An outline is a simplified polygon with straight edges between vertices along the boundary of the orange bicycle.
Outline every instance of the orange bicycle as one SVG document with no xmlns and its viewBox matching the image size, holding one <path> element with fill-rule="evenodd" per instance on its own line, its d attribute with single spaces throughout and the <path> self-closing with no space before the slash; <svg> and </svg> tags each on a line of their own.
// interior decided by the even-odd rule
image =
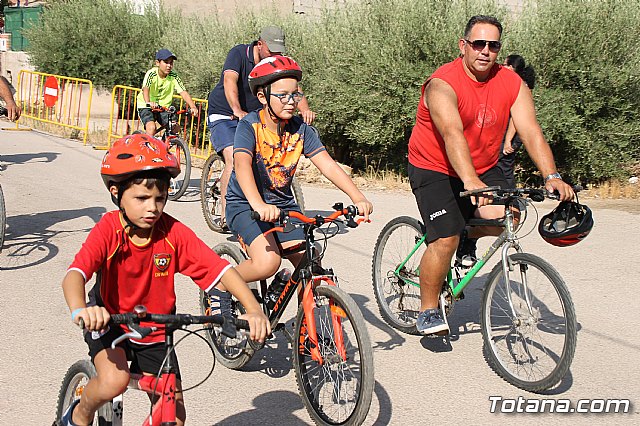
<svg viewBox="0 0 640 426">
<path fill-rule="evenodd" d="M 316 423 L 322 425 L 359 425 L 364 421 L 369 410 L 375 381 L 374 376 L 373 354 L 370 339 L 362 313 L 352 297 L 337 285 L 338 279 L 332 269 L 323 267 L 320 262 L 327 247 L 327 239 L 344 230 L 339 225 L 355 228 L 363 219 L 355 220 L 358 211 L 354 205 L 343 208 L 342 202 L 334 205 L 335 212 L 327 216 L 308 217 L 296 211 L 281 211 L 280 224 L 265 233 L 288 232 L 297 227 L 304 228 L 305 240 L 298 245 L 287 249 L 279 248 L 283 257 L 304 250 L 305 255 L 292 273 L 285 269 L 277 274 L 269 287 L 264 279 L 252 290 L 270 321 L 272 330 L 282 331 L 292 345 L 293 364 L 300 393 L 307 411 Z M 209 327 L 208 337 L 213 345 L 217 360 L 230 369 L 238 369 L 244 366 L 261 347 L 246 339 L 227 338 L 218 326 Z M 213 248 L 219 255 L 232 263 L 238 264 L 246 258 L 243 252 L 235 245 L 224 243 Z M 294 293 L 298 293 L 298 310 L 291 332 L 280 320 Z M 200 303 L 202 314 L 211 313 L 209 296 L 201 291 Z M 244 307 L 236 300 L 232 298 L 234 315 L 244 313 Z"/>
</svg>

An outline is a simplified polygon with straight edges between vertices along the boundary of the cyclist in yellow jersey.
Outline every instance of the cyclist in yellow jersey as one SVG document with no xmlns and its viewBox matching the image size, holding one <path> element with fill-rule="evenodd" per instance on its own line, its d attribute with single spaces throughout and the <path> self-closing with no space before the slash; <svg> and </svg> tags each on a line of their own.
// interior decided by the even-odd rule
<svg viewBox="0 0 640 426">
<path fill-rule="evenodd" d="M 173 63 L 177 58 L 172 52 L 167 49 L 161 49 L 156 53 L 155 62 L 155 66 L 146 73 L 142 85 L 142 89 L 137 98 L 138 113 L 148 135 L 154 136 L 156 132 L 156 121 L 162 125 L 166 124 L 168 120 L 168 114 L 165 112 L 153 112 L 151 108 L 157 108 L 158 106 L 167 107 L 171 106 L 174 91 L 182 97 L 191 110 L 191 114 L 196 118 L 199 113 L 190 95 L 186 90 L 182 81 L 178 75 L 173 69 Z"/>
</svg>

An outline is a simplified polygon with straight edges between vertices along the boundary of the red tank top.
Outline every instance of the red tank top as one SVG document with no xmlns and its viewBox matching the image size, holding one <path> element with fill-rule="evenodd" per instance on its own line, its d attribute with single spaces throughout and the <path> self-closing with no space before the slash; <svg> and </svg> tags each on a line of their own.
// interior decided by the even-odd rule
<svg viewBox="0 0 640 426">
<path fill-rule="evenodd" d="M 482 174 L 495 165 L 498 160 L 500 146 L 506 130 L 510 114 L 510 109 L 517 97 L 520 89 L 521 79 L 515 72 L 505 69 L 500 65 L 495 65 L 487 81 L 477 82 L 471 79 L 464 70 L 461 57 L 436 70 L 423 86 L 416 117 L 416 121 L 409 143 L 409 162 L 416 167 L 458 177 L 447 157 L 443 138 L 432 121 L 428 109 L 424 104 L 424 93 L 427 83 L 433 78 L 441 79 L 450 85 L 457 95 L 458 107 L 463 126 L 463 131 L 469 147 L 472 161 L 477 174 Z"/>
</svg>

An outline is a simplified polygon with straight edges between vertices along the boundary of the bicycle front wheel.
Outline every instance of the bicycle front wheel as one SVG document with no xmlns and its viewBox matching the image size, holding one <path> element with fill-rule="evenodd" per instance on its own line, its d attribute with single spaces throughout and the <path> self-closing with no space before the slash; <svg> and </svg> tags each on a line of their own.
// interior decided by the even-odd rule
<svg viewBox="0 0 640 426">
<path fill-rule="evenodd" d="M 174 178 L 171 179 L 170 183 L 168 199 L 174 201 L 179 199 L 186 191 L 190 183 L 191 163 L 191 154 L 187 143 L 182 138 L 174 138 L 169 141 L 169 151 L 175 155 L 180 165 L 180 174 Z"/>
<path fill-rule="evenodd" d="M 509 256 L 509 266 L 506 280 L 500 262 L 490 273 L 483 293 L 480 317 L 486 359 L 491 368 L 500 376 L 513 385 L 528 391 L 537 392 L 549 389 L 561 381 L 569 369 L 575 352 L 577 336 L 577 322 L 573 303 L 565 283 L 557 271 L 546 261 L 532 254 L 518 253 Z"/>
<path fill-rule="evenodd" d="M 249 362 L 255 352 L 249 345 L 247 336 L 240 338 L 230 338 L 222 334 L 220 326 L 214 325 L 207 326 L 206 334 L 207 340 L 212 344 L 216 358 L 221 364 L 230 369 L 240 369 Z M 229 261 L 231 265 L 236 266 L 245 259 L 244 254 L 234 245 L 223 243 L 214 247 L 214 251 L 222 258 Z M 211 315 L 210 297 L 204 291 L 200 290 L 200 295 L 199 300 L 201 313 L 204 315 Z M 233 313 L 236 317 L 246 312 L 242 304 L 233 296 L 232 301 Z"/>
<path fill-rule="evenodd" d="M 382 317 L 390 326 L 405 333 L 418 334 L 416 327 L 416 322 L 421 306 L 419 282 L 419 267 L 421 258 L 426 248 L 426 244 L 422 244 L 412 253 L 417 243 L 424 234 L 423 227 L 419 221 L 411 217 L 403 216 L 391 220 L 382 230 L 375 245 L 372 263 L 372 269 L 374 293 Z"/>
<path fill-rule="evenodd" d="M 374 371 L 372 347 L 364 319 L 356 304 L 349 295 L 337 287 L 321 284 L 314 289 L 314 313 L 318 342 L 318 349 L 322 359 L 322 364 L 312 358 L 311 347 L 302 306 L 299 307 L 296 322 L 296 340 L 293 344 L 293 356 L 297 382 L 305 407 L 316 424 L 343 425 L 360 425 L 365 419 L 370 407 L 374 385 Z M 340 352 L 345 349 L 345 358 Z"/>
<path fill-rule="evenodd" d="M 59 425 L 61 418 L 72 403 L 81 397 L 85 387 L 91 378 L 95 377 L 97 373 L 93 364 L 88 360 L 80 360 L 75 363 L 69 368 L 64 377 L 58 398 L 55 425 Z M 112 422 L 112 402 L 108 402 L 98 409 L 95 415 L 95 418 L 92 424 L 100 426 L 111 426 Z"/>
<path fill-rule="evenodd" d="M 222 213 L 222 199 L 220 187 L 220 181 L 222 173 L 224 169 L 224 160 L 214 152 L 207 159 L 203 168 L 200 182 L 201 200 L 201 207 L 205 221 L 211 230 L 221 233 L 224 231 L 221 225 L 220 220 Z"/>
</svg>

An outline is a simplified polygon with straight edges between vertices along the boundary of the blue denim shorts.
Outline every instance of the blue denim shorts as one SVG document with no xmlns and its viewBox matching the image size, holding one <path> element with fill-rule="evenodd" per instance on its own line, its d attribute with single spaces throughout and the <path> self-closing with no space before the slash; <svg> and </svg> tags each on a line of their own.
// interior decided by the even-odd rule
<svg viewBox="0 0 640 426">
<path fill-rule="evenodd" d="M 216 153 L 220 154 L 223 149 L 230 146 L 233 147 L 235 134 L 238 123 L 238 120 L 225 119 L 221 119 L 207 124 L 210 134 L 210 141 Z"/>
</svg>

